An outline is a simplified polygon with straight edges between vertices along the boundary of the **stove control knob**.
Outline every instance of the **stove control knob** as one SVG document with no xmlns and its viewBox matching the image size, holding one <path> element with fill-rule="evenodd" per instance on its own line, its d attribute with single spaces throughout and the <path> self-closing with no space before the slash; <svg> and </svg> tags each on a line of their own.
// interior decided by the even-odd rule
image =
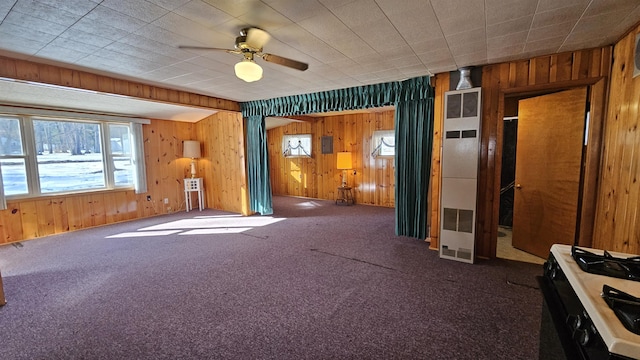
<svg viewBox="0 0 640 360">
<path fill-rule="evenodd" d="M 574 339 L 578 341 L 580 345 L 584 346 L 588 345 L 591 339 L 591 335 L 589 330 L 588 332 L 588 329 L 578 329 L 574 334 Z"/>
<path fill-rule="evenodd" d="M 571 314 L 567 316 L 566 321 L 566 322 L 574 333 L 582 327 L 583 323 L 583 317 L 580 315 L 575 315 Z"/>
</svg>

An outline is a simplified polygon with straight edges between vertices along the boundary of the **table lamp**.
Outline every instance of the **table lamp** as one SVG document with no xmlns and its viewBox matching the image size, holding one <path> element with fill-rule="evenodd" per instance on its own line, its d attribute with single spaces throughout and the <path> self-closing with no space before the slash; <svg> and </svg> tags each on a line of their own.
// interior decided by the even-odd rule
<svg viewBox="0 0 640 360">
<path fill-rule="evenodd" d="M 200 141 L 186 140 L 183 143 L 183 157 L 187 158 L 191 158 L 191 178 L 195 178 L 196 172 L 195 159 L 201 157 Z"/>
<path fill-rule="evenodd" d="M 343 171 L 342 176 L 342 187 L 347 187 L 347 170 L 352 169 L 352 152 L 337 152 L 337 169 L 341 170 Z"/>
</svg>

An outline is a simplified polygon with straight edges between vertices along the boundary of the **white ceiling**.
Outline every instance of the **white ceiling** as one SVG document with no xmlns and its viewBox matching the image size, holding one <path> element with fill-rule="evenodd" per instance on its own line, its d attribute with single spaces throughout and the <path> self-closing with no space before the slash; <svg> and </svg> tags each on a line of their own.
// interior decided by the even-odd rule
<svg viewBox="0 0 640 360">
<path fill-rule="evenodd" d="M 329 90 L 399 80 L 454 70 L 465 66 L 485 64 L 611 44 L 640 20 L 640 0 L 307 0 L 0 0 L 0 55 L 4 55 L 53 64 L 236 101 L 245 101 Z M 246 83 L 234 77 L 233 66 L 242 57 L 219 51 L 178 50 L 178 45 L 190 45 L 232 48 L 240 28 L 256 25 L 273 35 L 263 51 L 309 63 L 309 69 L 303 72 L 256 60 L 264 69 L 264 78 L 258 82 Z M 6 101 L 7 92 L 0 88 L 0 101 Z M 38 97 L 32 96 L 32 102 L 39 102 Z"/>
</svg>

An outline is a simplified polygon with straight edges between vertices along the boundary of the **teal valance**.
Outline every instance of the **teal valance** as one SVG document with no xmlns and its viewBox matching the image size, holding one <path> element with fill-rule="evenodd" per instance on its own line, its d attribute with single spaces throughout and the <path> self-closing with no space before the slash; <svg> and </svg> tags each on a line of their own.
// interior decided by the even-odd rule
<svg viewBox="0 0 640 360">
<path fill-rule="evenodd" d="M 410 79 L 400 82 L 391 82 L 305 94 L 240 103 L 242 113 L 244 117 L 260 115 L 265 116 L 284 116 L 303 115 L 317 113 L 360 109 L 394 105 L 399 101 L 427 99 L 433 94 L 429 76 Z"/>
</svg>

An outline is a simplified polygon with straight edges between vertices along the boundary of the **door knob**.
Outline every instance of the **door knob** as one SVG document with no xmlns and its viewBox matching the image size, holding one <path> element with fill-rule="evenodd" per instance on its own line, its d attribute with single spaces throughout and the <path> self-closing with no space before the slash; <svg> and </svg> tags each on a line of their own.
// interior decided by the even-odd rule
<svg viewBox="0 0 640 360">
<path fill-rule="evenodd" d="M 521 184 L 517 184 L 516 183 L 515 188 L 520 189 L 522 187 Z"/>
</svg>

